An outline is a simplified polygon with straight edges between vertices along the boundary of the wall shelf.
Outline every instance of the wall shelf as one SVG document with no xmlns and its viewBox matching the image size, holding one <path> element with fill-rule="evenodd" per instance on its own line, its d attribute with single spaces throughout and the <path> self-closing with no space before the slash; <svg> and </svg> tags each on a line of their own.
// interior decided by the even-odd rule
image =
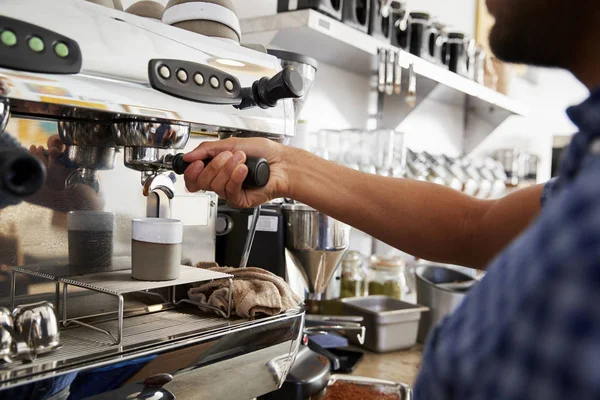
<svg viewBox="0 0 600 400">
<path fill-rule="evenodd" d="M 378 49 L 394 47 L 318 12 L 313 10 L 300 10 L 255 18 L 242 21 L 242 29 L 245 42 L 289 50 L 310 56 L 321 62 L 367 77 L 373 77 L 376 71 Z M 426 98 L 466 109 L 464 140 L 464 153 L 469 153 L 507 118 L 512 115 L 526 116 L 529 110 L 527 106 L 489 88 L 447 70 L 404 51 L 400 51 L 400 63 L 405 73 L 411 64 L 417 76 L 417 105 Z M 395 128 L 412 110 L 404 104 L 404 96 L 386 96 L 381 117 L 384 126 Z"/>
</svg>

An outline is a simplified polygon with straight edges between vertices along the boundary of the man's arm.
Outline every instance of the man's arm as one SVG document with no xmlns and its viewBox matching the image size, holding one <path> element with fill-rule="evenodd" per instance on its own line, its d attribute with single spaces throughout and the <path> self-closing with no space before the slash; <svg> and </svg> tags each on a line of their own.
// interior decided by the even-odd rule
<svg viewBox="0 0 600 400">
<path fill-rule="evenodd" d="M 307 152 L 259 139 L 229 139 L 222 141 L 204 143 L 185 158 L 193 163 L 186 172 L 185 177 L 189 191 L 212 190 L 235 206 L 245 208 L 255 206 L 276 197 L 291 197 L 355 227 L 403 251 L 428 260 L 482 268 L 502 249 L 526 227 L 540 210 L 541 185 L 514 193 L 502 199 L 486 201 L 473 198 L 452 189 L 424 182 L 376 176 L 352 170 L 327 161 Z M 271 166 L 271 179 L 264 189 L 247 191 L 240 188 L 248 169 L 244 166 L 245 154 L 266 158 Z M 213 160 L 205 169 L 202 162 L 194 162 L 213 156 Z"/>
</svg>

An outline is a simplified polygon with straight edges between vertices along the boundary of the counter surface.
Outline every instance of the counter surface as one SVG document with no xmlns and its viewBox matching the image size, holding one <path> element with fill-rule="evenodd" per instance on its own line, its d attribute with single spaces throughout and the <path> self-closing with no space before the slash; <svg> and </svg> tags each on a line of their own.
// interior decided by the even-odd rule
<svg viewBox="0 0 600 400">
<path fill-rule="evenodd" d="M 417 344 L 416 346 L 408 350 L 398 352 L 382 354 L 373 353 L 365 350 L 360 350 L 365 352 L 364 357 L 351 375 L 368 377 L 404 383 L 413 386 L 420 366 L 423 349 L 423 345 Z"/>
</svg>

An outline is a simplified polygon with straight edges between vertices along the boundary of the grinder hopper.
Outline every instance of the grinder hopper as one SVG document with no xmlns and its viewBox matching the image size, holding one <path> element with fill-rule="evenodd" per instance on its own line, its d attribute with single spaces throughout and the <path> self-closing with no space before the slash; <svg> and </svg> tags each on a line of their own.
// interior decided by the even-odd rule
<svg viewBox="0 0 600 400">
<path fill-rule="evenodd" d="M 348 248 L 350 240 L 350 227 L 308 206 L 301 204 L 284 204 L 283 209 L 286 231 L 286 247 L 294 260 L 305 276 L 308 286 L 307 300 L 320 300 L 336 269 Z"/>
<path fill-rule="evenodd" d="M 287 66 L 292 66 L 299 72 L 303 79 L 304 85 L 304 94 L 302 97 L 293 99 L 295 115 L 295 121 L 298 122 L 301 111 L 306 101 L 308 94 L 314 84 L 318 64 L 315 59 L 296 53 L 279 50 L 269 49 L 268 53 L 273 56 L 277 57 L 280 61 L 283 68 Z"/>
</svg>

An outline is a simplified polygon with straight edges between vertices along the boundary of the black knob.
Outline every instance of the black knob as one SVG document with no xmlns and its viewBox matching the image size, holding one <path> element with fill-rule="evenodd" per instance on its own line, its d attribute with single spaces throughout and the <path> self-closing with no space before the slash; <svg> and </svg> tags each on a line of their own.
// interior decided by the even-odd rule
<svg viewBox="0 0 600 400">
<path fill-rule="evenodd" d="M 254 157 L 248 156 L 246 160 L 246 165 L 248 168 L 248 175 L 243 183 L 243 187 L 248 189 L 265 187 L 268 182 L 270 177 L 270 168 L 268 162 L 263 158 Z M 190 164 L 190 163 L 183 160 L 184 153 L 180 153 L 173 158 L 172 167 L 173 171 L 178 175 L 182 175 Z M 213 160 L 210 158 L 202 161 L 207 165 Z"/>
<path fill-rule="evenodd" d="M 244 109 L 256 106 L 264 109 L 275 107 L 279 100 L 289 98 L 301 98 L 304 94 L 304 82 L 300 73 L 293 66 L 287 66 L 272 78 L 264 77 L 253 83 L 252 87 L 242 89 L 241 96 L 241 102 L 236 108 Z"/>
<path fill-rule="evenodd" d="M 299 72 L 294 67 L 288 66 L 270 79 L 265 77 L 254 83 L 257 105 L 262 108 L 275 107 L 279 100 L 287 98 L 299 98 L 303 96 L 304 92 L 304 84 L 303 79 Z"/>
<path fill-rule="evenodd" d="M 25 197 L 30 196 L 37 192 L 44 184 L 46 177 L 46 168 L 39 159 L 22 149 L 6 149 L 0 151 L 0 190 L 9 195 L 17 197 Z"/>
<path fill-rule="evenodd" d="M 190 164 L 189 162 L 184 161 L 183 156 L 184 158 L 184 153 L 181 153 L 176 155 L 173 159 L 172 166 L 173 171 L 177 174 L 182 176 L 185 172 L 185 171 Z"/>
</svg>

